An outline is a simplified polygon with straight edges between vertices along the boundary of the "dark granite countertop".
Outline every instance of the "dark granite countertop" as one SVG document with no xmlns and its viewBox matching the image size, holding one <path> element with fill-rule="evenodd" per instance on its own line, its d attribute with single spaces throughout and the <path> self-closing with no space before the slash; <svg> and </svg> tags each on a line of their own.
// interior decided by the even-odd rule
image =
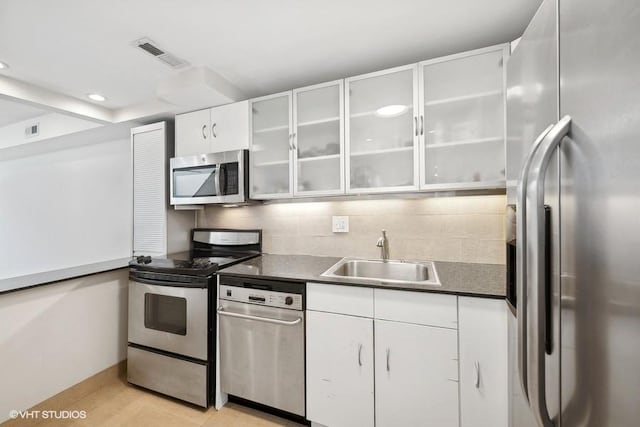
<svg viewBox="0 0 640 427">
<path fill-rule="evenodd" d="M 263 255 L 218 271 L 218 275 L 253 277 L 258 277 L 268 279 L 279 279 L 360 286 L 417 291 L 447 293 L 497 298 L 503 298 L 506 293 L 506 271 L 504 265 L 468 263 L 434 261 L 435 268 L 442 286 L 401 284 L 395 283 L 384 283 L 363 279 L 334 278 L 321 276 L 321 274 L 343 258 L 302 255 L 281 255 L 263 254 Z"/>
</svg>

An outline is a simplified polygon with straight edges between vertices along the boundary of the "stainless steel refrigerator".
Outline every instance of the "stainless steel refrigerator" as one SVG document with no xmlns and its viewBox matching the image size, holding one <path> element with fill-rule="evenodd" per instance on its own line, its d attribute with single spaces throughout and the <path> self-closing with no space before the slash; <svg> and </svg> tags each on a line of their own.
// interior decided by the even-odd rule
<svg viewBox="0 0 640 427">
<path fill-rule="evenodd" d="M 513 307 L 509 326 L 510 380 L 510 426 L 640 426 L 640 0 L 544 0 L 507 63 L 507 193 L 514 226 L 508 238 L 509 299 Z"/>
</svg>

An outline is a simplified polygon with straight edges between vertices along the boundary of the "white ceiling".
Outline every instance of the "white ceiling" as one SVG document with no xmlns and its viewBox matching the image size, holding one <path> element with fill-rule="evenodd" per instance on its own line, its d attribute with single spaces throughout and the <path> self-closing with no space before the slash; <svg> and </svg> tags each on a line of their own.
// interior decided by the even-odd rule
<svg viewBox="0 0 640 427">
<path fill-rule="evenodd" d="M 49 113 L 47 111 L 14 101 L 7 100 L 0 97 L 0 128 L 12 124 L 35 117 L 36 117 Z"/>
<path fill-rule="evenodd" d="M 107 108 L 121 108 L 154 100 L 157 83 L 176 72 L 154 58 L 131 46 L 132 41 L 145 36 L 153 40 L 162 48 L 196 66 L 207 66 L 223 76 L 251 97 L 395 66 L 443 55 L 513 40 L 520 35 L 542 0 L 143 0 L 1 0 L 0 5 L 0 61 L 9 63 L 11 68 L 0 73 L 39 86 L 83 99 L 87 93 L 98 92 L 108 97 Z"/>
</svg>

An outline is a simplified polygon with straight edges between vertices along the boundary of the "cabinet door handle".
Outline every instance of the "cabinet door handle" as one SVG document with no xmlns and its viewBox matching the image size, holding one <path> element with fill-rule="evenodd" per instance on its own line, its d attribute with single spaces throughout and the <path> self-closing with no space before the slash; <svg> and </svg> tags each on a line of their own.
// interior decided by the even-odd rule
<svg viewBox="0 0 640 427">
<path fill-rule="evenodd" d="M 479 363 L 477 360 L 474 364 L 475 370 L 475 387 L 479 389 L 480 387 L 480 368 Z"/>
<path fill-rule="evenodd" d="M 361 357 L 363 345 L 361 344 L 359 344 L 358 355 L 358 365 L 360 366 L 364 365 L 362 363 L 362 361 Z"/>
<path fill-rule="evenodd" d="M 418 127 L 418 117 L 416 116 L 414 116 L 415 133 L 415 136 L 418 136 L 419 132 Z"/>
<path fill-rule="evenodd" d="M 217 124 L 215 123 L 213 123 L 211 127 L 211 131 L 213 138 L 217 138 L 217 136 L 215 132 L 215 128 Z"/>
<path fill-rule="evenodd" d="M 204 139 L 207 139 L 207 136 L 206 131 L 207 125 L 203 125 L 202 128 L 201 133 L 202 131 L 202 135 Z"/>
<path fill-rule="evenodd" d="M 292 135 L 292 144 L 293 150 L 297 150 L 296 140 L 297 134 L 294 132 Z"/>
<path fill-rule="evenodd" d="M 386 353 L 386 368 L 387 372 L 390 372 L 390 348 L 387 348 Z"/>
<path fill-rule="evenodd" d="M 421 120 L 420 131 L 420 135 L 424 135 L 424 117 L 425 116 L 421 115 Z"/>
<path fill-rule="evenodd" d="M 289 145 L 290 151 L 293 151 L 294 147 L 293 149 L 293 145 L 292 141 L 293 139 L 293 135 L 291 132 L 289 135 Z"/>
</svg>

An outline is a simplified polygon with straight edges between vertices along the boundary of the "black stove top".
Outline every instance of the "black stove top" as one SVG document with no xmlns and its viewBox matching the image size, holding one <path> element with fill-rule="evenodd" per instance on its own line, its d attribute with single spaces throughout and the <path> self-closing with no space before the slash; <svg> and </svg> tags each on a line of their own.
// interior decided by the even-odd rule
<svg viewBox="0 0 640 427">
<path fill-rule="evenodd" d="M 220 269 L 254 257 L 260 254 L 261 245 L 259 233 L 241 230 L 194 229 L 192 233 L 192 252 L 185 252 L 163 257 L 138 256 L 133 258 L 128 264 L 133 271 L 144 271 L 191 276 L 210 276 Z M 253 239 L 256 234 L 258 243 L 245 244 L 247 240 L 246 233 Z"/>
<path fill-rule="evenodd" d="M 259 254 L 249 254 L 241 257 L 235 256 L 222 256 L 196 257 L 185 259 L 151 257 L 137 256 L 129 262 L 129 266 L 138 271 L 146 271 L 161 272 L 169 274 L 179 274 L 201 276 L 208 276 L 220 269 L 251 258 Z"/>
</svg>

